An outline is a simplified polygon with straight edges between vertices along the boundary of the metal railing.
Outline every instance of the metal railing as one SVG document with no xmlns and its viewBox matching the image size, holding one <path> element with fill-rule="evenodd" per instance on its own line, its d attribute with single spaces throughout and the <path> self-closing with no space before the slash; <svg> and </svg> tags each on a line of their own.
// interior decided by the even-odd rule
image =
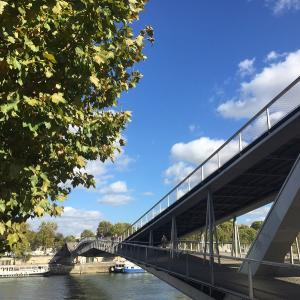
<svg viewBox="0 0 300 300">
<path fill-rule="evenodd" d="M 138 263 L 172 274 L 191 281 L 199 283 L 216 290 L 246 299 L 264 299 L 263 295 L 271 296 L 275 291 L 266 289 L 260 284 L 268 281 L 270 289 L 275 282 L 270 276 L 256 278 L 252 271 L 257 264 L 272 271 L 282 269 L 296 271 L 300 275 L 300 266 L 287 263 L 282 263 L 246 258 L 224 255 L 219 255 L 201 251 L 198 252 L 194 251 L 155 247 L 151 246 L 139 245 L 124 242 L 115 245 L 112 252 Z M 238 266 L 245 262 L 247 265 L 246 274 L 238 273 Z M 223 265 L 227 267 L 227 271 L 223 269 L 218 268 Z"/>
<path fill-rule="evenodd" d="M 171 275 L 183 278 L 189 281 L 195 282 L 217 291 L 237 296 L 243 299 L 264 299 L 265 295 L 268 300 L 274 293 L 273 286 L 276 282 L 276 278 L 271 276 L 256 276 L 253 272 L 257 265 L 270 273 L 287 270 L 293 274 L 296 272 L 298 277 L 300 274 L 300 266 L 292 264 L 275 262 L 227 255 L 217 254 L 213 254 L 207 247 L 207 251 L 187 250 L 183 250 L 176 248 L 164 248 L 153 246 L 129 243 L 125 242 L 121 243 L 102 239 L 96 239 L 90 243 L 85 245 L 79 252 L 85 252 L 93 248 L 121 256 L 134 262 L 166 272 Z M 247 264 L 246 273 L 239 273 L 238 270 L 242 264 Z M 282 291 L 285 293 L 289 291 Z"/>
<path fill-rule="evenodd" d="M 120 238 L 124 240 L 137 231 L 181 198 L 197 185 L 204 181 L 215 172 L 221 168 L 232 159 L 249 148 L 256 141 L 262 136 L 271 130 L 277 124 L 300 106 L 300 76 L 274 98 L 237 132 L 193 171 L 179 183 L 159 201 L 144 214 L 125 231 Z"/>
</svg>

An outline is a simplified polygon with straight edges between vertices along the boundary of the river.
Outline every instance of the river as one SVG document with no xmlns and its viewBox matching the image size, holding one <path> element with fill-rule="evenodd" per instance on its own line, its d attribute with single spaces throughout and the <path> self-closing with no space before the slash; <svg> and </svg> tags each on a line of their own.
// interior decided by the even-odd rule
<svg viewBox="0 0 300 300">
<path fill-rule="evenodd" d="M 186 300 L 190 299 L 175 289 L 148 273 L 138 274 L 106 274 L 79 275 L 67 276 L 33 277 L 21 278 L 0 278 L 0 300 L 54 300 L 68 299 L 89 300 L 179 300 Z"/>
</svg>

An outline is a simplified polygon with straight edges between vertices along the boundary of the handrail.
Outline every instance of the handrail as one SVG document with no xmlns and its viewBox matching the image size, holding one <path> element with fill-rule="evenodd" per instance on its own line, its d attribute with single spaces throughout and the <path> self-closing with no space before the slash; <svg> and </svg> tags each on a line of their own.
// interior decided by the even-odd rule
<svg viewBox="0 0 300 300">
<path fill-rule="evenodd" d="M 298 264 L 283 263 L 264 260 L 259 260 L 251 258 L 245 257 L 238 257 L 226 255 L 216 254 L 212 254 L 208 252 L 200 251 L 192 251 L 188 250 L 174 249 L 173 251 L 177 253 L 196 253 L 200 255 L 205 255 L 208 257 L 220 258 L 236 260 L 237 261 L 256 263 L 261 263 L 261 264 L 270 266 L 288 268 L 292 268 L 300 270 L 300 265 Z M 167 251 L 167 252 L 171 251 L 171 248 L 163 248 L 155 246 L 145 245 L 135 244 L 123 242 L 119 244 L 122 245 L 126 245 L 143 248 L 151 249 L 156 250 Z"/>
<path fill-rule="evenodd" d="M 157 202 L 138 219 L 134 222 L 125 230 L 121 236 L 123 240 L 133 233 L 131 232 L 129 235 L 129 229 L 133 228 L 138 225 L 139 221 L 141 224 L 140 228 L 150 221 L 148 220 L 143 224 L 142 220 L 152 211 L 153 212 L 153 216 L 151 220 L 155 217 L 154 214 L 154 209 L 160 205 L 165 199 L 169 199 L 168 197 L 185 183 L 198 171 L 206 165 L 209 161 L 217 155 L 220 154 L 221 150 L 225 148 L 230 142 L 234 141 L 235 138 L 239 137 L 239 151 L 227 160 L 226 162 L 233 158 L 237 154 L 244 150 L 241 137 L 242 132 L 250 125 L 252 125 L 265 111 L 267 118 L 267 129 L 262 133 L 264 133 L 271 129 L 272 127 L 270 120 L 269 109 L 275 102 L 283 96 L 289 91 L 296 85 L 300 82 L 300 75 L 294 81 L 278 94 L 269 102 L 257 113 L 248 121 L 233 135 L 215 151 L 206 159 L 190 173 L 173 188 L 164 196 Z M 218 165 L 218 167 L 211 173 L 207 176 L 210 176 L 221 168 L 222 166 Z M 246 145 L 246 147 L 252 144 L 261 134 L 250 143 Z M 185 193 L 176 199 L 175 202 L 181 198 Z M 298 107 L 300 103 L 292 109 L 294 110 Z M 196 184 L 202 182 L 205 178 L 201 178 L 201 181 Z M 160 210 L 159 214 L 165 209 Z M 170 206 L 169 202 L 167 207 Z M 283 119 L 286 115 L 285 116 L 280 119 Z"/>
</svg>

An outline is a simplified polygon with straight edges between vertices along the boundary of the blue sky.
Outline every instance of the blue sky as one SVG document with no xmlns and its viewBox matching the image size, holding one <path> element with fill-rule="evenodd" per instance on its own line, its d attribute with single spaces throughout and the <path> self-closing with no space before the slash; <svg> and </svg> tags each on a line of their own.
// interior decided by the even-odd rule
<svg viewBox="0 0 300 300">
<path fill-rule="evenodd" d="M 66 209 L 62 217 L 55 220 L 59 225 L 59 230 L 67 234 L 77 234 L 86 228 L 95 229 L 100 220 L 133 222 L 164 195 L 179 180 L 204 159 L 225 140 L 229 137 L 252 115 L 273 96 L 300 74 L 300 48 L 299 39 L 300 17 L 300 0 L 251 0 L 225 1 L 207 0 L 165 1 L 150 0 L 138 23 L 134 24 L 136 32 L 146 25 L 153 25 L 155 32 L 155 42 L 153 46 L 147 45 L 145 52 L 149 59 L 135 67 L 145 75 L 137 88 L 121 96 L 120 107 L 133 112 L 132 121 L 124 133 L 128 143 L 122 152 L 116 159 L 116 164 L 95 162 L 88 165 L 88 170 L 94 174 L 98 182 L 96 191 L 78 188 L 72 192 L 65 203 Z M 240 222 L 249 222 L 262 217 L 268 209 L 262 209 L 242 218 Z"/>
</svg>

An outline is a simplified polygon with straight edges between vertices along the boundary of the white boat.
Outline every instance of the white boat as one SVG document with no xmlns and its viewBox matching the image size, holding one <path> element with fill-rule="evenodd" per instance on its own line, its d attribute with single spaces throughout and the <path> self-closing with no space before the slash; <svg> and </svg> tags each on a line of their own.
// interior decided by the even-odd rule
<svg viewBox="0 0 300 300">
<path fill-rule="evenodd" d="M 4 266 L 0 266 L 0 277 L 19 277 L 38 276 L 43 276 L 48 275 L 49 271 L 49 266 L 47 265 L 2 265 Z"/>
<path fill-rule="evenodd" d="M 110 267 L 110 272 L 117 273 L 144 273 L 145 271 L 145 270 L 138 266 L 133 263 L 129 262 L 130 261 L 126 261 L 124 262 L 117 262 L 115 266 Z"/>
</svg>

